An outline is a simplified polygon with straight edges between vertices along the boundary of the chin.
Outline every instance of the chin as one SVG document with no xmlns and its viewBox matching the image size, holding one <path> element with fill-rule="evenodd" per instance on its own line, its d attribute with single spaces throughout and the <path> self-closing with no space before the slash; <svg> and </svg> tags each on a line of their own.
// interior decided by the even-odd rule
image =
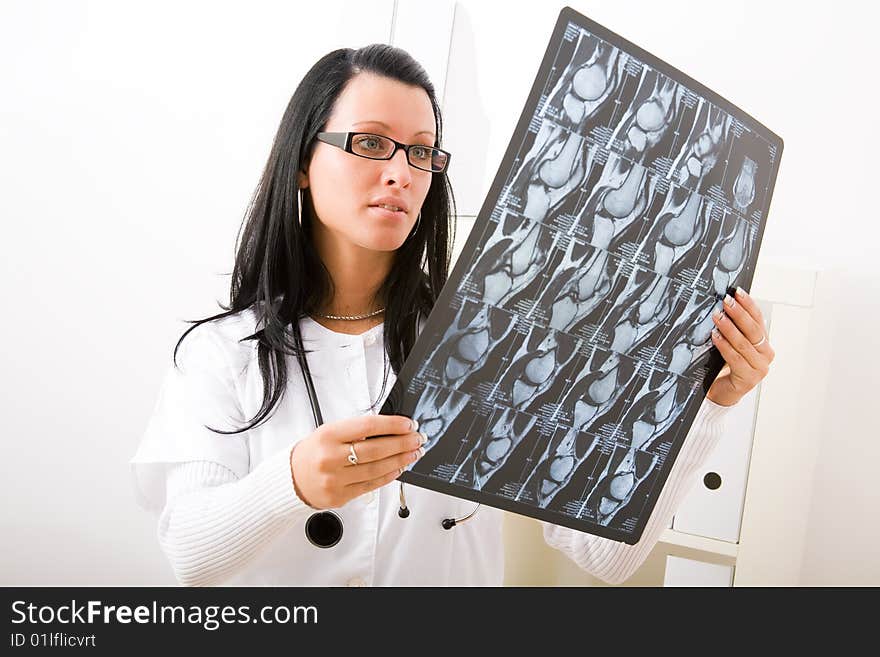
<svg viewBox="0 0 880 657">
<path fill-rule="evenodd" d="M 382 234 L 376 233 L 368 236 L 359 244 L 364 248 L 376 251 L 389 252 L 398 250 L 405 242 L 407 235 L 392 234 L 389 232 Z"/>
</svg>

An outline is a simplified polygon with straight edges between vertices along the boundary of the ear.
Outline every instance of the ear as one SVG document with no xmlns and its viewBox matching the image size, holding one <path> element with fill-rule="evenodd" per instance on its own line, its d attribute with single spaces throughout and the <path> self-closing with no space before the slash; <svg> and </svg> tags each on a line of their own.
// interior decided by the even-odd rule
<svg viewBox="0 0 880 657">
<path fill-rule="evenodd" d="M 304 189 L 309 187 L 308 175 L 305 171 L 301 170 L 297 174 L 297 184 L 300 189 Z"/>
</svg>

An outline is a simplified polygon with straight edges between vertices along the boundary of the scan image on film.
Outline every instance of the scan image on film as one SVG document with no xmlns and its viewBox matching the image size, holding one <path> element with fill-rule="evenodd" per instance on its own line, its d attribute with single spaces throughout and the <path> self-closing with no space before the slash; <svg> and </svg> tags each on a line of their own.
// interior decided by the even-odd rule
<svg viewBox="0 0 880 657">
<path fill-rule="evenodd" d="M 722 308 L 722 297 L 737 286 L 749 290 L 782 150 L 781 139 L 733 105 L 680 72 L 566 7 L 561 13 L 528 100 L 492 186 L 447 283 L 382 411 L 413 416 L 428 436 L 425 456 L 402 475 L 402 481 L 628 543 L 637 543 L 705 394 L 723 363 L 710 338 L 713 311 Z"/>
</svg>

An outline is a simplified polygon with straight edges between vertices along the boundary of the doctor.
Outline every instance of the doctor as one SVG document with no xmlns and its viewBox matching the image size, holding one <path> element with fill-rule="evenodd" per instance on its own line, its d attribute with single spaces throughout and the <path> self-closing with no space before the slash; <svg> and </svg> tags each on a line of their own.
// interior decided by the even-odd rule
<svg viewBox="0 0 880 657">
<path fill-rule="evenodd" d="M 401 518 L 397 476 L 423 455 L 424 437 L 409 417 L 376 415 L 447 277 L 454 202 L 446 174 L 450 156 L 441 147 L 441 115 L 434 91 L 422 67 L 403 51 L 384 45 L 338 50 L 320 59 L 304 77 L 287 107 L 239 237 L 228 310 L 192 324 L 177 343 L 152 416 L 132 464 L 142 504 L 159 512 L 158 537 L 179 582 L 185 585 L 500 585 L 503 581 L 502 511 L 488 507 L 449 531 L 442 526 L 443 519 L 467 517 L 475 509 L 471 502 L 412 486 L 405 491 L 410 517 Z M 762 379 L 773 356 L 757 306 L 743 292 L 726 305 L 713 340 L 729 364 L 713 384 L 678 457 L 641 541 L 633 546 L 544 523 L 545 540 L 591 573 L 609 583 L 623 582 L 638 568 L 658 539 L 719 438 L 724 412 Z M 295 353 L 304 346 L 305 368 Z"/>
</svg>

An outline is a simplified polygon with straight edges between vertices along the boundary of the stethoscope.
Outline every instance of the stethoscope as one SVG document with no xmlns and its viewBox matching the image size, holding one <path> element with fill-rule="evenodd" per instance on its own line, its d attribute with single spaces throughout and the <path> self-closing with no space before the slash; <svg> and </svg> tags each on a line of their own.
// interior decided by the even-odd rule
<svg viewBox="0 0 880 657">
<path fill-rule="evenodd" d="M 315 546 L 321 548 L 330 548 L 339 543 L 343 534 L 343 523 L 338 514 L 329 510 L 323 510 L 312 514 L 305 523 L 305 531 L 307 539 Z M 298 359 L 308 394 L 316 428 L 323 424 L 323 417 L 306 357 L 298 325 L 294 321 L 293 326 L 295 344 Z M 461 518 L 446 518 L 442 520 L 441 525 L 443 529 L 448 530 L 472 518 L 480 508 L 478 503 L 471 513 Z M 406 518 L 411 514 L 406 502 L 403 482 L 400 482 L 399 496 L 400 506 L 398 512 L 399 518 Z"/>
</svg>

